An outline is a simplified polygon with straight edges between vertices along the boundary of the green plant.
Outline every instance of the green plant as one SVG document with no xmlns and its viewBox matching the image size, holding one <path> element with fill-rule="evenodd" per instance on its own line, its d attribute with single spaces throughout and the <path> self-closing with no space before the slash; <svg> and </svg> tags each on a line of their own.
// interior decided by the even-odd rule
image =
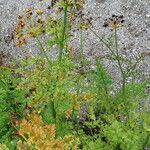
<svg viewBox="0 0 150 150">
<path fill-rule="evenodd" d="M 83 11 L 84 1 L 80 0 L 75 1 L 71 0 L 51 0 L 51 9 L 56 9 L 56 18 L 49 16 L 44 18 L 44 10 L 40 9 L 35 10 L 29 9 L 25 9 L 25 14 L 18 17 L 18 22 L 16 26 L 16 44 L 20 46 L 28 43 L 28 38 L 35 38 L 40 50 L 45 57 L 28 57 L 17 62 L 11 66 L 0 66 L 1 71 L 0 78 L 0 149 L 30 149 L 43 150 L 47 149 L 58 150 L 78 149 L 85 150 L 89 149 L 94 150 L 143 150 L 150 146 L 150 122 L 147 98 L 150 96 L 145 92 L 148 82 L 145 80 L 137 81 L 139 75 L 138 67 L 145 55 L 142 54 L 136 57 L 133 61 L 123 56 L 119 47 L 118 31 L 124 22 L 123 16 L 112 15 L 112 18 L 107 19 L 104 23 L 104 27 L 110 27 L 113 32 L 111 39 L 101 38 L 91 27 L 91 22 L 92 18 L 87 18 Z M 95 58 L 95 69 L 89 67 L 86 71 L 86 66 L 90 64 L 84 56 L 84 37 L 83 30 L 89 28 L 92 32 L 108 49 L 109 53 L 105 58 L 110 59 L 116 63 L 121 75 L 121 87 L 114 89 L 112 77 L 108 74 L 107 69 L 103 64 L 103 59 Z M 80 32 L 80 41 L 79 46 L 80 52 L 76 59 L 72 58 L 73 49 L 70 42 L 72 31 Z M 58 58 L 52 60 L 49 56 L 49 51 L 45 49 L 48 45 L 50 49 L 55 45 L 58 49 Z M 40 38 L 48 34 L 47 42 L 42 42 Z M 127 82 L 128 77 L 132 77 L 132 82 Z"/>
<path fill-rule="evenodd" d="M 18 20 L 16 27 L 15 37 L 17 46 L 21 46 L 25 44 L 27 44 L 29 38 L 35 38 L 39 47 L 40 50 L 44 56 L 47 60 L 49 63 L 49 59 L 48 55 L 49 51 L 46 50 L 45 47 L 47 45 L 51 48 L 53 47 L 51 46 L 56 46 L 59 50 L 59 55 L 58 57 L 60 61 L 65 57 L 69 55 L 70 51 L 72 48 L 69 41 L 74 30 L 78 30 L 80 28 L 84 29 L 88 27 L 86 26 L 91 24 L 91 20 L 88 18 L 83 17 L 84 15 L 82 11 L 83 9 L 84 0 L 80 0 L 76 1 L 73 0 L 69 1 L 63 0 L 60 0 L 56 1 L 52 1 L 51 4 L 51 8 L 49 9 L 55 9 L 54 14 L 58 15 L 57 16 L 56 18 L 50 16 L 44 17 L 43 18 L 44 10 L 40 9 L 34 10 L 30 9 L 30 8 L 25 10 L 25 14 L 23 15 L 19 15 Z M 46 33 L 49 37 L 45 45 L 44 46 L 42 41 L 41 43 L 41 36 L 44 36 Z M 33 14 L 36 14 L 36 18 L 33 17 Z"/>
<path fill-rule="evenodd" d="M 91 102 L 87 110 L 87 116 L 86 121 L 81 122 L 83 131 L 79 135 L 81 134 L 81 138 L 83 149 L 98 149 L 98 147 L 102 149 L 123 150 L 142 150 L 149 145 L 150 140 L 149 139 L 149 133 L 148 128 L 146 131 L 146 126 L 149 126 L 149 119 L 145 120 L 149 114 L 148 107 L 148 100 L 147 102 L 148 95 L 144 92 L 147 84 L 146 82 L 140 83 L 127 83 L 125 89 L 125 93 L 122 93 L 122 89 L 117 92 L 111 95 L 109 86 L 111 85 L 110 79 L 108 80 L 107 75 L 103 73 L 104 79 L 109 82 L 102 82 L 101 78 L 101 74 L 100 74 L 102 70 L 98 71 L 97 69 L 96 73 L 93 78 L 90 78 L 90 85 L 94 84 L 95 87 L 101 87 L 99 88 L 94 88 L 98 90 L 94 90 L 97 94 L 96 99 Z M 107 84 L 107 94 L 105 88 L 105 87 Z M 91 140 L 89 139 L 92 135 Z"/>
<path fill-rule="evenodd" d="M 145 116 L 149 115 L 148 108 L 148 103 L 147 99 L 149 95 L 145 92 L 147 84 L 146 81 L 139 83 L 135 81 L 128 83 L 125 82 L 124 87 L 114 92 L 111 88 L 113 83 L 110 76 L 108 75 L 106 70 L 102 64 L 99 59 L 96 59 L 96 66 L 95 70 L 93 70 L 86 76 L 88 80 L 88 89 L 96 95 L 93 101 L 90 102 L 87 108 L 87 113 L 86 120 L 81 123 L 82 132 L 78 133 L 81 139 L 82 143 L 83 149 L 98 149 L 127 150 L 137 149 L 138 150 L 142 150 L 149 145 L 150 140 L 149 139 L 149 134 L 148 130 L 145 130 L 144 124 L 150 124 L 145 120 Z M 136 73 L 136 67 L 141 59 L 140 57 L 136 63 L 128 67 L 131 68 L 135 67 L 132 73 L 130 73 L 131 76 L 134 75 L 134 70 Z M 89 136 L 93 135 L 92 136 L 91 141 Z M 125 72 L 127 76 L 129 72 Z"/>
<path fill-rule="evenodd" d="M 24 99 L 23 94 L 23 93 L 16 89 L 16 87 L 19 81 L 19 77 L 17 77 L 17 74 L 13 73 L 11 72 L 14 72 L 10 68 L 4 67 L 2 68 L 0 72 L 0 102 L 1 100 L 0 107 L 0 143 L 6 143 L 9 148 L 12 147 L 12 150 L 15 146 L 15 143 L 17 134 L 16 133 L 14 127 L 18 122 L 20 118 L 21 118 L 26 114 L 25 111 L 23 112 L 22 110 L 25 110 L 26 102 Z M 14 144 L 13 146 L 13 142 L 14 140 Z"/>
<path fill-rule="evenodd" d="M 122 82 L 122 93 L 125 94 L 125 88 L 127 81 L 128 77 L 130 77 L 134 79 L 138 77 L 135 77 L 139 75 L 139 73 L 138 66 L 143 59 L 145 55 L 141 54 L 140 55 L 135 57 L 133 61 L 129 58 L 127 57 L 123 58 L 125 57 L 121 54 L 121 52 L 119 48 L 118 41 L 119 41 L 117 33 L 121 26 L 123 26 L 124 21 L 125 21 L 123 16 L 122 15 L 118 16 L 116 15 L 112 15 L 112 18 L 106 19 L 103 26 L 106 28 L 107 27 L 109 27 L 113 32 L 114 41 L 110 41 L 109 39 L 102 38 L 98 35 L 97 34 L 92 28 L 89 28 L 92 32 L 99 40 L 102 43 L 108 48 L 110 54 L 107 54 L 109 55 L 105 57 L 113 61 L 117 62 L 118 68 L 121 74 Z"/>
<path fill-rule="evenodd" d="M 70 76 L 70 72 L 72 68 L 73 70 L 73 65 L 71 61 L 66 59 L 61 61 L 63 62 L 59 64 L 59 61 L 55 61 L 51 62 L 51 68 L 44 60 L 36 58 L 31 60 L 29 65 L 27 64 L 23 61 L 21 64 L 21 68 L 23 68 L 24 75 L 24 79 L 19 83 L 18 88 L 26 92 L 25 96 L 28 102 L 27 103 L 28 107 L 34 108 L 37 112 L 40 112 L 43 117 L 44 120 L 49 123 L 55 123 L 57 128 L 56 133 L 59 132 L 59 134 L 65 134 L 65 129 L 67 132 L 66 124 L 69 130 L 70 127 L 69 122 L 67 122 L 67 118 L 72 116 L 72 110 L 74 110 L 74 112 L 79 109 L 79 105 L 77 99 L 73 99 L 73 93 L 69 92 L 70 89 L 74 87 L 74 77 Z M 31 73 L 30 68 L 32 68 L 32 72 Z M 63 129 L 64 133 L 60 131 L 62 131 Z"/>
</svg>

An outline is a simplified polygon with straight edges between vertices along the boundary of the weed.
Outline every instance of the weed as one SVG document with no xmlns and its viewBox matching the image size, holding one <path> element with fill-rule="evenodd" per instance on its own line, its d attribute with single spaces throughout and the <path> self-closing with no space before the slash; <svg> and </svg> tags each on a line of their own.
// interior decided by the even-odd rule
<svg viewBox="0 0 150 150">
<path fill-rule="evenodd" d="M 16 45 L 21 46 L 28 43 L 30 38 L 35 39 L 44 57 L 28 57 L 8 66 L 0 66 L 1 71 L 0 78 L 0 133 L 0 149 L 21 150 L 28 150 L 32 149 L 39 150 L 74 150 L 78 149 L 105 150 L 143 150 L 150 146 L 150 124 L 148 103 L 147 99 L 149 98 L 148 92 L 145 91 L 148 84 L 147 80 L 138 81 L 138 67 L 145 55 L 143 54 L 136 57 L 134 62 L 127 58 L 124 58 L 120 51 L 118 41 L 118 32 L 125 21 L 123 16 L 112 15 L 112 17 L 105 20 L 104 27 L 111 28 L 114 40 L 111 45 L 109 39 L 101 38 L 92 28 L 92 18 L 88 18 L 83 12 L 84 1 L 80 0 L 52 0 L 48 9 L 52 9 L 56 8 L 56 19 L 50 16 L 44 17 L 45 10 L 41 9 L 34 10 L 30 8 L 25 10 L 25 14 L 18 17 L 18 22 L 16 26 Z M 108 48 L 110 54 L 108 58 L 116 62 L 122 78 L 122 86 L 115 90 L 112 89 L 114 81 L 111 76 L 107 73 L 107 69 L 103 64 L 103 59 L 95 58 L 95 67 L 86 69 L 86 65 L 89 65 L 83 53 L 84 49 L 84 37 L 83 31 L 88 28 L 98 38 L 100 42 Z M 80 33 L 80 55 L 74 59 L 73 52 L 73 48 L 70 41 L 71 35 L 74 31 Z M 59 50 L 58 57 L 53 61 L 49 56 L 49 51 L 45 50 L 48 45 L 50 49 L 55 45 Z M 49 35 L 46 43 L 41 40 L 41 36 Z M 129 77 L 133 78 L 132 82 L 126 82 Z"/>
</svg>

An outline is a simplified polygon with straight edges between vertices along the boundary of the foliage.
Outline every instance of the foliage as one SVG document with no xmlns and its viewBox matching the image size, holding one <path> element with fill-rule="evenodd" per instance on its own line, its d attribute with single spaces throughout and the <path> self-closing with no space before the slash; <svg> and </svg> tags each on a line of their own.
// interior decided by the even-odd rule
<svg viewBox="0 0 150 150">
<path fill-rule="evenodd" d="M 89 18 L 83 13 L 84 1 L 80 0 L 75 1 L 71 0 L 52 0 L 50 9 L 54 10 L 56 17 L 48 16 L 44 18 L 45 11 L 41 9 L 34 10 L 29 8 L 25 10 L 25 14 L 18 17 L 18 22 L 16 26 L 16 45 L 21 46 L 28 43 L 29 38 L 35 39 L 44 57 L 28 57 L 7 66 L 0 66 L 0 141 L 0 150 L 16 150 L 67 150 L 71 149 L 74 150 L 78 149 L 85 150 L 144 150 L 150 147 L 150 125 L 148 101 L 149 95 L 146 91 L 148 83 L 146 79 L 137 80 L 142 77 L 138 70 L 140 62 L 144 59 L 143 55 L 136 56 L 133 62 L 128 58 L 123 56 L 119 48 L 117 31 L 122 27 L 124 21 L 124 17 L 115 15 L 105 20 L 104 27 L 109 27 L 113 31 L 110 39 L 101 38 L 91 27 L 91 18 Z M 109 54 L 104 58 L 116 62 L 121 80 L 121 87 L 114 87 L 114 81 L 107 71 L 103 59 L 95 58 L 94 67 L 85 68 L 92 62 L 87 61 L 83 52 L 84 42 L 83 31 L 88 28 L 109 51 Z M 79 47 L 80 51 L 80 56 L 73 55 L 73 48 L 70 41 L 71 35 L 75 30 L 77 32 L 80 31 Z M 50 49 L 55 45 L 59 50 L 59 55 L 55 60 L 49 58 L 49 51 L 44 50 L 47 45 Z M 42 36 L 49 36 L 45 43 L 40 40 Z M 127 81 L 130 76 L 133 81 Z"/>
<path fill-rule="evenodd" d="M 25 111 L 23 111 L 21 110 L 25 110 L 25 101 L 23 97 L 23 93 L 16 89 L 16 86 L 19 81 L 19 79 L 17 76 L 17 74 L 13 74 L 10 70 L 4 69 L 1 70 L 0 79 L 0 102 L 1 100 L 0 107 L 0 116 L 1 114 L 0 121 L 0 142 L 6 143 L 9 146 L 13 147 L 13 141 L 17 140 L 16 139 L 14 135 L 16 134 L 14 129 L 13 126 L 16 125 L 19 119 L 20 118 L 21 118 L 26 114 Z M 12 140 L 12 144 L 11 142 Z"/>
<path fill-rule="evenodd" d="M 51 149 L 56 149 L 60 150 L 62 149 L 67 150 L 71 148 L 75 150 L 78 147 L 74 144 L 76 144 L 72 136 L 68 135 L 66 135 L 63 139 L 61 138 L 56 137 L 55 129 L 55 125 L 53 124 L 49 125 L 44 123 L 39 115 L 34 112 L 33 113 L 28 115 L 27 118 L 22 120 L 19 125 L 20 129 L 19 130 L 19 134 L 25 141 L 26 142 L 18 141 L 18 149 L 24 149 L 29 148 L 27 149 L 32 149 L 33 147 L 40 150 Z"/>
<path fill-rule="evenodd" d="M 46 34 L 49 38 L 46 43 L 51 48 L 52 46 L 56 46 L 59 50 L 59 59 L 61 62 L 61 59 L 67 55 L 73 54 L 71 54 L 72 48 L 69 44 L 70 43 L 70 39 L 74 31 L 76 30 L 76 31 L 80 29 L 86 29 L 87 25 L 91 25 L 91 18 L 87 18 L 85 14 L 83 12 L 83 8 L 84 0 L 80 0 L 76 1 L 72 0 L 67 1 L 61 0 L 57 0 L 59 1 L 53 1 L 51 2 L 51 6 L 48 8 L 50 9 L 54 12 L 53 15 L 44 17 L 45 11 L 42 9 L 36 9 L 36 10 L 29 8 L 25 10 L 25 14 L 21 15 L 19 15 L 18 20 L 16 27 L 15 36 L 16 44 L 17 46 L 21 46 L 28 43 L 29 39 L 32 38 L 36 39 L 37 42 L 40 48 L 40 49 L 46 58 L 47 59 L 48 59 L 47 54 L 47 52 L 45 52 L 45 48 L 40 40 L 41 35 L 45 35 Z M 58 15 L 55 18 L 54 15 Z M 33 16 L 35 15 L 36 17 Z"/>
</svg>

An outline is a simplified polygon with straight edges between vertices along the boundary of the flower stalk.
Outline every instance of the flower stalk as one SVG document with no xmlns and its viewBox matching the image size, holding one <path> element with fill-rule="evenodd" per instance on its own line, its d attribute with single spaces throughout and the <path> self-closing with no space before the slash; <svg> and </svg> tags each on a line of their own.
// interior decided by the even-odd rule
<svg viewBox="0 0 150 150">
<path fill-rule="evenodd" d="M 64 17 L 63 24 L 62 37 L 60 44 L 60 48 L 59 57 L 60 62 L 62 60 L 63 52 L 65 45 L 66 41 L 65 43 L 66 37 L 67 23 L 67 11 L 68 7 L 69 6 L 65 5 L 64 10 Z"/>
</svg>

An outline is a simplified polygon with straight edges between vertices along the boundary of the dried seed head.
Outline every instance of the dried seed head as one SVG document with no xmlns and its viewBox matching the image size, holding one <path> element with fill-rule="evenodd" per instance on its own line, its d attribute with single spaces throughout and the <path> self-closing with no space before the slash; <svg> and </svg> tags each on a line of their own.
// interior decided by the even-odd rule
<svg viewBox="0 0 150 150">
<path fill-rule="evenodd" d="M 32 32 L 28 32 L 27 34 L 29 38 L 36 37 L 36 34 L 35 33 L 31 31 Z"/>
<path fill-rule="evenodd" d="M 116 29 L 122 26 L 123 26 L 123 24 L 125 20 L 122 18 L 124 18 L 123 15 L 118 16 L 113 14 L 111 18 L 105 19 L 105 21 L 103 27 L 109 27 L 112 29 L 110 30 Z"/>
<path fill-rule="evenodd" d="M 43 22 L 45 21 L 40 18 L 38 18 L 37 21 L 37 23 L 41 24 L 45 23 Z"/>
<path fill-rule="evenodd" d="M 21 39 L 16 42 L 16 46 L 22 46 L 22 45 L 27 43 L 26 39 L 24 38 L 22 39 Z"/>
<path fill-rule="evenodd" d="M 42 15 L 44 12 L 45 11 L 41 9 L 37 9 L 36 11 L 37 15 Z"/>
<path fill-rule="evenodd" d="M 42 34 L 45 34 L 46 32 L 46 30 L 42 30 Z"/>
<path fill-rule="evenodd" d="M 19 21 L 21 19 L 23 19 L 23 17 L 24 16 L 20 15 L 18 17 Z"/>
<path fill-rule="evenodd" d="M 30 8 L 26 8 L 28 9 L 25 9 L 26 14 L 27 13 L 32 12 L 32 9 Z"/>
</svg>

